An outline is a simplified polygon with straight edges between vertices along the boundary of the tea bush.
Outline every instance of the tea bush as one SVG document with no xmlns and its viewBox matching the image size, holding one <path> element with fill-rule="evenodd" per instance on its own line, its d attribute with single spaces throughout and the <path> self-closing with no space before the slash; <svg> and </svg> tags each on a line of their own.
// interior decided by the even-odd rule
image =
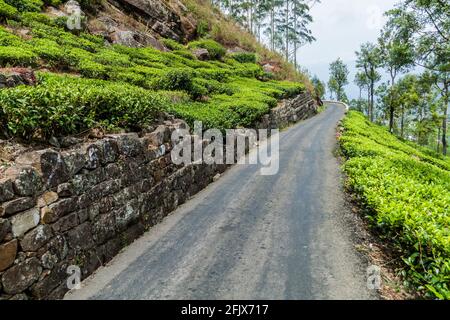
<svg viewBox="0 0 450 320">
<path fill-rule="evenodd" d="M 14 7 L 19 11 L 22 12 L 39 12 L 44 4 L 42 1 L 38 0 L 4 0 L 5 2 Z"/>
<path fill-rule="evenodd" d="M 1 46 L 0 49 L 0 66 L 24 66 L 22 67 L 30 66 L 35 66 L 37 59 L 37 55 L 30 50 L 19 47 L 15 47 L 11 46 L 5 47 Z"/>
<path fill-rule="evenodd" d="M 230 55 L 232 58 L 241 63 L 256 63 L 257 59 L 256 58 L 256 54 L 254 53 L 242 52 L 238 52 Z"/>
<path fill-rule="evenodd" d="M 0 21 L 7 19 L 12 19 L 16 18 L 18 14 L 18 10 L 14 7 L 5 2 L 3 1 L 5 0 L 0 0 Z"/>
<path fill-rule="evenodd" d="M 213 59 L 221 59 L 226 53 L 226 49 L 220 44 L 213 40 L 209 39 L 203 39 L 195 41 L 188 43 L 188 47 L 192 49 L 195 48 L 202 48 L 208 50 L 209 56 Z"/>
<path fill-rule="evenodd" d="M 359 113 L 351 111 L 344 121 L 345 130 L 340 142 L 344 155 L 349 158 L 343 167 L 348 176 L 348 187 L 361 197 L 364 206 L 371 212 L 368 217 L 375 227 L 398 248 L 406 265 L 402 272 L 408 282 L 429 297 L 450 300 L 450 163 L 445 159 L 437 159 L 408 143 L 403 143 L 384 128 L 370 123 Z"/>
<path fill-rule="evenodd" d="M 133 129 L 152 123 L 163 107 L 171 103 L 169 94 L 152 92 L 141 88 L 123 83 L 98 80 L 92 80 L 73 77 L 64 77 L 52 75 L 46 75 L 41 79 L 41 83 L 35 87 L 21 86 L 9 89 L 0 90 L 0 122 L 3 132 L 7 132 L 12 136 L 18 136 L 29 140 L 38 134 L 42 137 L 58 136 L 66 134 L 76 133 L 88 128 L 101 124 Z"/>
</svg>

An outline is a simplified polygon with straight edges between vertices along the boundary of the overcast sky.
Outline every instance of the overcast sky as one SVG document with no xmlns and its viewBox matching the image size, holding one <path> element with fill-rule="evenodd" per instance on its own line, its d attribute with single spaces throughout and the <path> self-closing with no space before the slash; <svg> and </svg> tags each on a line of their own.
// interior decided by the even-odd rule
<svg viewBox="0 0 450 320">
<path fill-rule="evenodd" d="M 309 70 L 312 75 L 316 74 L 323 81 L 327 82 L 329 77 L 328 70 L 329 62 L 336 60 L 339 56 L 348 65 L 351 71 L 349 78 L 351 84 L 346 89 L 349 98 L 357 98 L 359 91 L 353 84 L 355 69 L 355 56 L 354 52 L 359 49 L 361 44 L 369 41 L 373 42 L 377 39 L 379 32 L 385 21 L 383 14 L 386 11 L 393 8 L 398 1 L 396 0 L 321 0 L 321 4 L 316 4 L 311 11 L 314 21 L 311 28 L 317 41 L 300 49 L 298 54 L 298 58 L 301 65 Z"/>
</svg>

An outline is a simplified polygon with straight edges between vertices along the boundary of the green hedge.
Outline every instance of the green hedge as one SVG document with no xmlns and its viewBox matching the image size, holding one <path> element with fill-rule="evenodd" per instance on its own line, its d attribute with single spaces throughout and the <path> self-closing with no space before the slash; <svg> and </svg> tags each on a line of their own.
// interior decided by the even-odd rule
<svg viewBox="0 0 450 320">
<path fill-rule="evenodd" d="M 436 297 L 442 299 L 450 299 L 450 164 L 449 159 L 436 159 L 409 144 L 403 143 L 385 129 L 367 121 L 361 113 L 351 111 L 344 121 L 345 130 L 340 142 L 343 151 L 348 160 L 343 167 L 348 176 L 348 185 L 362 200 L 371 213 L 368 217 L 381 233 L 401 251 L 403 260 L 407 266 L 402 272 L 408 282 L 429 297 Z"/>
<path fill-rule="evenodd" d="M 52 76 L 48 75 L 42 79 L 40 84 L 34 87 L 24 86 L 0 90 L 0 123 L 3 132 L 7 132 L 12 136 L 17 136 L 27 139 L 35 138 L 37 135 L 43 138 L 68 134 L 76 133 L 94 126 L 101 125 L 133 129 L 152 123 L 160 111 L 166 106 L 170 104 L 170 96 L 166 93 L 158 93 L 122 83 L 97 80 L 91 80 L 69 77 Z"/>
</svg>

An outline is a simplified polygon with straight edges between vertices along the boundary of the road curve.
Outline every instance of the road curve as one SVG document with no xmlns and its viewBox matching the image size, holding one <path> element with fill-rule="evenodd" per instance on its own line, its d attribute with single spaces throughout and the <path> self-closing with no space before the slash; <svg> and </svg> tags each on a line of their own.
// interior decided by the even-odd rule
<svg viewBox="0 0 450 320">
<path fill-rule="evenodd" d="M 356 252 L 351 229 L 348 225 L 349 212 L 344 201 L 339 164 L 332 152 L 336 148 L 335 131 L 337 122 L 343 117 L 345 110 L 343 106 L 330 104 L 324 112 L 285 131 L 280 134 L 280 169 L 278 174 L 273 176 L 261 176 L 257 165 L 237 165 L 228 170 L 220 180 L 210 185 L 114 258 L 110 264 L 100 269 L 82 283 L 82 288 L 68 293 L 65 299 L 321 299 L 376 299 L 377 295 L 366 288 L 366 264 L 361 256 Z"/>
</svg>

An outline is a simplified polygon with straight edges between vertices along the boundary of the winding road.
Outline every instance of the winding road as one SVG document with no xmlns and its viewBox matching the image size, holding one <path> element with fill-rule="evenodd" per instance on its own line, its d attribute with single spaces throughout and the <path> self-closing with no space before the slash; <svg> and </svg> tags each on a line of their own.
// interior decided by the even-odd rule
<svg viewBox="0 0 450 320">
<path fill-rule="evenodd" d="M 378 299 L 376 292 L 367 289 L 366 278 L 367 264 L 362 256 L 356 251 L 350 219 L 351 214 L 344 200 L 339 164 L 333 153 L 336 147 L 335 135 L 337 122 L 344 116 L 345 108 L 336 104 L 329 104 L 325 111 L 280 133 L 280 169 L 278 174 L 273 176 L 261 176 L 258 165 L 234 165 L 216 182 L 212 184 L 183 205 L 114 258 L 110 264 L 101 268 L 82 283 L 82 288 L 68 293 L 65 299 L 313 299 Z"/>
</svg>

